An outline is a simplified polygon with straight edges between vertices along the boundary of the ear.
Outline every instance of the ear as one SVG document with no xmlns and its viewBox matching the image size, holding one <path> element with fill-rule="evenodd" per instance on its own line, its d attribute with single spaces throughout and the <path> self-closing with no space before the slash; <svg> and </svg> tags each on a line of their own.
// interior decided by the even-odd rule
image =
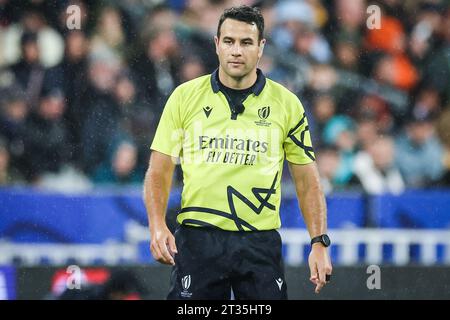
<svg viewBox="0 0 450 320">
<path fill-rule="evenodd" d="M 261 58 L 263 54 L 264 47 L 266 42 L 266 39 L 262 39 L 260 42 L 259 49 L 258 57 Z"/>
<path fill-rule="evenodd" d="M 214 36 L 214 40 L 216 52 L 217 56 L 218 54 L 219 39 L 217 36 L 216 36 Z"/>
</svg>

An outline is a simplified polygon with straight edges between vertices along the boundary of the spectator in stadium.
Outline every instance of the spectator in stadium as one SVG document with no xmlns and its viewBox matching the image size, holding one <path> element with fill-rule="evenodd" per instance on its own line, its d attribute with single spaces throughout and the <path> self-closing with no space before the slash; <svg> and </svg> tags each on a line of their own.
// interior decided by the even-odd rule
<svg viewBox="0 0 450 320">
<path fill-rule="evenodd" d="M 183 64 L 180 68 L 180 82 L 183 83 L 187 81 L 191 80 L 207 73 L 205 67 L 199 57 L 195 55 L 188 55 L 184 60 Z"/>
<path fill-rule="evenodd" d="M 399 194 L 404 191 L 405 185 L 402 177 L 399 171 L 395 166 L 394 141 L 389 137 L 378 137 L 377 139 L 356 154 L 354 164 L 354 171 L 366 193 L 372 195 L 380 194 L 388 192 L 395 194 Z"/>
<path fill-rule="evenodd" d="M 362 116 L 357 119 L 356 125 L 356 137 L 358 145 L 358 149 L 367 150 L 368 147 L 377 140 L 380 131 L 375 120 L 373 117 L 367 116 Z"/>
<path fill-rule="evenodd" d="M 331 65 L 327 64 L 313 64 L 308 71 L 307 78 L 308 84 L 307 82 L 308 89 L 312 95 L 322 92 L 332 92 L 336 87 L 339 80 L 338 78 L 339 76 L 336 70 Z"/>
<path fill-rule="evenodd" d="M 160 113 L 167 98 L 170 93 L 179 82 L 178 78 L 179 72 L 179 58 L 180 50 L 178 41 L 172 28 L 163 28 L 153 27 L 144 36 L 144 47 L 141 54 L 131 62 L 131 67 L 137 78 L 137 82 L 140 87 L 139 91 L 143 93 L 146 103 L 150 104 L 155 111 Z"/>
<path fill-rule="evenodd" d="M 383 134 L 391 133 L 395 131 L 395 119 L 390 106 L 386 101 L 383 96 L 378 95 L 374 94 L 364 94 L 355 106 L 351 109 L 351 115 L 357 119 L 365 118 L 375 122 L 376 127 L 379 132 Z M 400 112 L 400 116 L 402 115 Z"/>
<path fill-rule="evenodd" d="M 277 25 L 273 34 L 273 40 L 277 47 L 282 50 L 287 51 L 291 50 L 297 54 L 307 57 L 310 61 L 314 62 L 325 63 L 330 61 L 332 54 L 328 44 L 325 38 L 321 34 L 317 32 L 317 22 L 314 13 L 314 9 L 307 1 L 289 1 L 282 1 L 277 3 L 275 8 Z"/>
<path fill-rule="evenodd" d="M 442 106 L 441 96 L 438 90 L 432 86 L 424 84 L 418 88 L 415 93 L 413 97 L 413 101 L 414 101 L 412 109 L 413 109 L 415 113 L 422 115 L 428 115 L 426 114 L 437 115 L 441 110 L 441 104 Z"/>
<path fill-rule="evenodd" d="M 196 1 L 187 1 L 185 9 L 182 14 L 181 20 L 187 27 L 191 29 L 195 29 L 197 34 L 204 34 L 204 36 L 210 36 L 214 35 L 215 29 L 215 24 L 217 17 L 219 17 L 224 8 L 228 5 L 230 1 L 224 0 L 198 0 Z"/>
<path fill-rule="evenodd" d="M 123 19 L 120 10 L 112 6 L 106 6 L 101 9 L 90 44 L 91 44 L 91 50 L 94 54 L 98 50 L 105 50 L 106 47 L 121 59 L 123 59 L 126 51 L 126 34 L 122 23 Z"/>
<path fill-rule="evenodd" d="M 310 125 L 312 128 L 311 132 L 316 132 L 317 137 L 313 138 L 314 145 L 319 146 L 325 144 L 320 134 L 324 129 L 327 125 L 336 115 L 336 103 L 334 97 L 329 93 L 320 93 L 315 95 L 314 96 L 312 102 L 313 119 L 314 119 Z"/>
<path fill-rule="evenodd" d="M 435 134 L 434 121 L 434 116 L 431 114 L 420 114 L 413 111 L 407 122 L 404 134 L 399 137 L 396 142 L 396 164 L 400 171 L 408 187 L 424 187 L 429 186 L 441 179 L 443 172 L 443 167 L 442 163 L 443 153 L 442 147 Z"/>
<path fill-rule="evenodd" d="M 442 113 L 438 119 L 437 128 L 438 135 L 442 144 L 444 148 L 444 152 L 442 161 L 444 168 L 444 173 L 442 178 L 440 184 L 445 186 L 450 187 L 450 107 L 447 107 Z"/>
<path fill-rule="evenodd" d="M 329 146 L 325 146 L 317 151 L 317 162 L 320 175 L 321 184 L 324 190 L 325 195 L 331 194 L 332 192 L 341 191 L 352 189 L 356 190 L 360 188 L 360 183 L 357 177 L 352 174 L 351 179 L 344 184 L 340 180 L 339 175 L 339 171 L 341 160 L 339 150 L 336 146 L 331 145 Z"/>
<path fill-rule="evenodd" d="M 90 57 L 88 69 L 89 84 L 86 97 L 83 114 L 85 115 L 82 120 L 81 129 L 82 162 L 84 171 L 87 175 L 92 175 L 94 170 L 99 164 L 108 159 L 107 151 L 111 144 L 113 137 L 120 133 L 120 122 L 122 114 L 114 95 L 114 89 L 116 84 L 116 80 L 121 71 L 121 65 L 119 60 L 107 50 Z"/>
<path fill-rule="evenodd" d="M 382 24 L 380 29 L 375 28 L 368 30 L 366 37 L 366 47 L 374 54 L 382 53 L 378 58 L 372 73 L 374 78 L 379 81 L 405 90 L 410 90 L 418 83 L 418 74 L 417 70 L 406 53 L 406 35 L 403 26 L 400 21 L 396 18 L 384 15 Z"/>
<path fill-rule="evenodd" d="M 342 32 L 341 34 L 337 34 L 334 39 L 335 43 L 333 47 L 334 47 L 334 60 L 333 62 L 336 67 L 350 71 L 357 72 L 359 67 L 360 39 L 355 37 L 350 36 L 348 33 Z"/>
<path fill-rule="evenodd" d="M 116 185 L 120 186 L 129 185 L 136 185 L 141 183 L 143 178 L 143 173 L 140 172 L 137 167 L 137 163 L 138 153 L 135 145 L 130 139 L 120 139 L 116 144 L 112 146 L 111 159 L 108 161 L 100 165 L 96 170 L 92 178 L 93 182 L 99 185 L 107 185 L 111 186 Z"/>
<path fill-rule="evenodd" d="M 335 173 L 333 180 L 335 184 L 341 187 L 353 185 L 357 184 L 353 171 L 356 148 L 356 138 L 354 130 L 354 124 L 350 117 L 340 115 L 335 117 L 330 121 L 328 122 L 323 131 L 323 140 L 326 145 L 333 145 L 337 147 L 339 154 L 339 166 Z"/>
<path fill-rule="evenodd" d="M 424 74 L 423 76 L 424 82 L 436 88 L 441 95 L 445 97 L 446 101 L 450 101 L 450 29 L 450 6 L 448 6 L 443 16 L 442 22 L 440 25 L 441 29 L 439 33 L 440 38 L 442 42 L 442 45 L 435 48 L 424 68 Z"/>
<path fill-rule="evenodd" d="M 25 147 L 25 156 L 28 162 L 28 170 L 25 176 L 31 181 L 37 182 L 42 174 L 50 172 L 57 173 L 68 160 L 72 149 L 68 140 L 67 130 L 63 121 L 63 115 L 65 108 L 65 103 L 63 91 L 55 89 L 43 91 L 38 108 L 32 113 L 26 122 L 26 132 L 24 141 Z"/>
<path fill-rule="evenodd" d="M 376 62 L 372 73 L 372 77 L 379 82 L 383 84 L 400 88 L 398 89 L 410 90 L 414 87 L 418 80 L 417 72 L 413 66 L 406 59 L 403 55 L 391 55 L 382 53 L 376 58 Z"/>
<path fill-rule="evenodd" d="M 118 126 L 122 132 L 132 138 L 137 148 L 138 154 L 137 167 L 143 168 L 147 165 L 150 152 L 148 146 L 148 142 L 152 140 L 155 132 L 159 115 L 153 108 L 138 97 L 135 79 L 129 70 L 122 70 L 118 76 L 114 89 L 114 97 L 119 107 L 121 115 Z"/>
<path fill-rule="evenodd" d="M 331 32 L 331 40 L 336 40 L 340 38 L 352 39 L 353 44 L 360 44 L 362 41 L 363 33 L 366 21 L 366 2 L 363 0 L 356 0 L 351 2 L 343 0 L 335 0 L 333 3 L 334 14 L 330 16 L 330 24 L 328 28 Z"/>
<path fill-rule="evenodd" d="M 5 28 L 11 24 L 16 17 L 16 13 L 14 9 L 15 9 L 13 3 L 9 0 L 5 0 L 7 1 L 2 1 L 0 9 L 0 28 Z"/>
<path fill-rule="evenodd" d="M 52 88 L 61 88 L 65 94 L 66 98 L 66 110 L 64 114 L 64 118 L 69 134 L 69 140 L 74 149 L 72 161 L 77 167 L 82 168 L 81 157 L 82 156 L 81 137 L 82 125 L 88 113 L 88 108 L 90 104 L 88 72 L 88 63 L 89 43 L 85 33 L 81 30 L 72 30 L 65 33 L 65 52 L 63 60 L 60 64 L 48 70 L 46 74 L 45 83 L 45 87 Z"/>
<path fill-rule="evenodd" d="M 36 107 L 39 101 L 39 95 L 43 87 L 44 82 L 45 70 L 40 61 L 40 51 L 38 45 L 37 33 L 31 32 L 24 32 L 21 38 L 21 47 L 22 57 L 20 61 L 10 67 L 11 71 L 14 73 L 15 81 L 19 84 L 26 95 L 27 103 L 32 107 Z"/>
<path fill-rule="evenodd" d="M 20 171 L 25 171 L 27 166 L 24 147 L 24 142 L 26 130 L 26 120 L 29 113 L 29 109 L 26 103 L 24 95 L 17 90 L 12 89 L 8 92 L 5 92 L 0 103 L 0 135 L 6 140 L 7 148 L 10 154 L 10 162 L 14 168 Z"/>
<path fill-rule="evenodd" d="M 6 140 L 0 136 L 0 186 L 15 185 L 25 183 L 19 172 L 13 168 L 12 169 L 10 161 L 11 157 L 8 150 Z"/>
<path fill-rule="evenodd" d="M 64 46 L 62 36 L 48 24 L 47 18 L 45 16 L 45 7 L 46 3 L 31 3 L 24 1 L 16 2 L 12 6 L 13 15 L 18 15 L 14 18 L 18 20 L 6 27 L 2 33 L 4 33 L 4 46 L 0 46 L 5 56 L 6 62 L 10 64 L 16 63 L 21 57 L 21 37 L 27 33 L 34 33 L 38 39 L 39 61 L 45 68 L 55 66 L 61 59 L 63 54 Z M 48 51 L 47 48 L 53 48 Z"/>
<path fill-rule="evenodd" d="M 436 45 L 442 24 L 445 24 L 444 17 L 441 13 L 442 9 L 442 5 L 430 2 L 421 2 L 418 7 L 414 24 L 411 28 L 408 44 L 408 51 L 415 65 L 419 66 L 421 70 L 429 59 Z"/>
</svg>

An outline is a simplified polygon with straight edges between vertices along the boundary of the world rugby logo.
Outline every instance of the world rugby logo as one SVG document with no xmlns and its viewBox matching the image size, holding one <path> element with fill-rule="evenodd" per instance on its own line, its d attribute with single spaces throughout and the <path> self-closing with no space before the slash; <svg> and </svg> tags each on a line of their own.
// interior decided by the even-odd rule
<svg viewBox="0 0 450 320">
<path fill-rule="evenodd" d="M 191 284 L 191 276 L 189 275 L 185 276 L 184 276 L 181 281 L 182 283 L 183 290 L 188 290 Z"/>
<path fill-rule="evenodd" d="M 268 107 L 264 107 L 258 110 L 258 114 L 260 118 L 260 119 L 264 120 L 268 118 L 270 114 L 270 106 L 266 106 Z"/>
</svg>

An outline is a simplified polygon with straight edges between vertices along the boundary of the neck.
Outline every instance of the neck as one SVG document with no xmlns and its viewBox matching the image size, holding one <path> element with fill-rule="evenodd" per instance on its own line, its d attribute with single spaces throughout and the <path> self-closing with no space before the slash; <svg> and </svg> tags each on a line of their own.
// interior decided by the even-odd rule
<svg viewBox="0 0 450 320">
<path fill-rule="evenodd" d="M 222 84 L 227 87 L 233 89 L 241 90 L 249 88 L 256 82 L 257 78 L 257 74 L 255 69 L 246 75 L 242 77 L 232 77 L 226 74 L 220 66 L 219 68 L 219 79 Z"/>
</svg>

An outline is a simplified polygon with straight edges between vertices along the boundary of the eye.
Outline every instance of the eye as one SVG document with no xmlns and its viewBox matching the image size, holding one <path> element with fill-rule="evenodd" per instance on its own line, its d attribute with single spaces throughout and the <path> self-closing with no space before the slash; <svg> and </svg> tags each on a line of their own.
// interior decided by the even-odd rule
<svg viewBox="0 0 450 320">
<path fill-rule="evenodd" d="M 225 39 L 224 42 L 226 44 L 231 44 L 232 43 L 230 39 Z"/>
</svg>

